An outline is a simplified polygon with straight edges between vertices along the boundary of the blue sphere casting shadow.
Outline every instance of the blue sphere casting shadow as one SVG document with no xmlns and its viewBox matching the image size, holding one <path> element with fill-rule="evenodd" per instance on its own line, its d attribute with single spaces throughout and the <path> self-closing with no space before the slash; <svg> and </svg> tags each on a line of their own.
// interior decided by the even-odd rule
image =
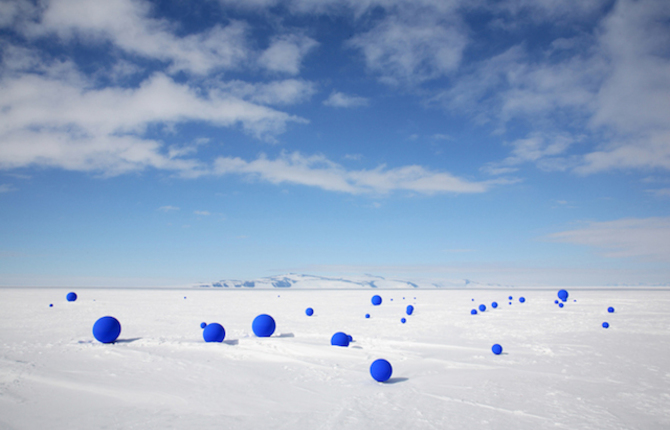
<svg viewBox="0 0 670 430">
<path fill-rule="evenodd" d="M 496 302 L 492 302 L 491 306 L 492 308 L 496 308 L 498 307 L 498 303 Z"/>
<path fill-rule="evenodd" d="M 476 309 L 472 309 L 471 311 L 471 315 L 475 315 L 477 314 L 477 310 Z"/>
<path fill-rule="evenodd" d="M 331 345 L 335 346 L 348 347 L 349 345 L 349 336 L 343 332 L 336 332 L 331 338 Z"/>
<path fill-rule="evenodd" d="M 602 327 L 607 329 L 608 327 L 609 329 L 609 323 L 605 322 L 603 322 L 602 325 Z"/>
<path fill-rule="evenodd" d="M 270 315 L 262 314 L 257 316 L 254 320 L 252 324 L 252 329 L 254 333 L 257 337 L 270 337 L 274 333 L 276 326 L 274 319 Z"/>
<path fill-rule="evenodd" d="M 615 309 L 612 307 L 608 307 L 607 311 L 609 312 L 607 313 L 614 313 Z"/>
<path fill-rule="evenodd" d="M 484 304 L 480 304 L 478 308 L 479 308 L 479 311 L 484 312 L 486 310 L 486 306 Z"/>
<path fill-rule="evenodd" d="M 370 319 L 368 318 L 370 318 L 370 314 L 366 314 L 365 317 L 366 318 Z"/>
<path fill-rule="evenodd" d="M 67 301 L 72 302 L 77 300 L 77 294 L 73 292 L 69 292 L 66 297 Z"/>
<path fill-rule="evenodd" d="M 371 300 L 372 304 L 375 306 L 377 306 L 381 304 L 382 302 L 382 298 L 378 295 L 374 295 Z"/>
<path fill-rule="evenodd" d="M 563 309 L 564 305 L 563 303 L 559 303 L 558 305 L 561 309 L 562 307 Z"/>
<path fill-rule="evenodd" d="M 513 300 L 513 297 L 511 296 L 508 297 L 509 300 Z"/>
<path fill-rule="evenodd" d="M 102 343 L 111 343 L 115 341 L 120 334 L 121 330 L 121 326 L 118 320 L 111 316 L 106 316 L 97 320 L 94 325 L 92 330 L 94 335 L 95 339 Z"/>
<path fill-rule="evenodd" d="M 313 308 L 309 307 L 310 308 L 307 308 L 305 312 L 307 316 L 311 316 L 315 313 L 314 312 Z"/>
<path fill-rule="evenodd" d="M 225 330 L 223 326 L 218 323 L 212 323 L 205 326 L 203 333 L 203 337 L 206 342 L 222 342 L 225 337 Z"/>
<path fill-rule="evenodd" d="M 562 289 L 558 291 L 558 295 L 559 299 L 563 301 L 563 302 L 567 301 L 569 295 L 567 290 L 563 289 Z"/>
<path fill-rule="evenodd" d="M 413 311 L 414 311 L 414 307 L 412 305 L 408 305 L 406 309 L 406 314 L 409 315 L 407 316 L 412 315 Z"/>
<path fill-rule="evenodd" d="M 389 380 L 392 374 L 392 366 L 387 360 L 383 359 L 377 359 L 371 364 L 370 369 L 370 373 L 373 379 L 379 382 L 384 382 Z"/>
<path fill-rule="evenodd" d="M 520 303 L 524 303 L 525 302 L 525 298 L 524 297 L 520 297 L 519 300 Z"/>
<path fill-rule="evenodd" d="M 501 354 L 503 349 L 501 345 L 497 344 L 494 344 L 492 347 L 492 352 L 497 355 L 499 355 Z"/>
<path fill-rule="evenodd" d="M 404 324 L 406 323 L 406 318 L 402 317 L 404 318 L 401 318 L 401 323 Z"/>
<path fill-rule="evenodd" d="M 203 330 L 207 325 L 207 324 L 206 322 L 202 322 L 200 325 L 200 326 Z"/>
</svg>

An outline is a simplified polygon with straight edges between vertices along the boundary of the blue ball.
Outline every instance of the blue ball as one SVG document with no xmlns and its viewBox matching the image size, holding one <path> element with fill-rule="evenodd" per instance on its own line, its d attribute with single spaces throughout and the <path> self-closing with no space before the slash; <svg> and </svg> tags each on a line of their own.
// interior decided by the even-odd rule
<svg viewBox="0 0 670 430">
<path fill-rule="evenodd" d="M 409 315 L 407 316 L 412 315 L 413 311 L 414 311 L 414 307 L 412 305 L 408 305 L 406 309 L 406 314 Z"/>
<path fill-rule="evenodd" d="M 254 320 L 252 324 L 252 329 L 254 333 L 257 337 L 270 337 L 274 333 L 276 326 L 274 319 L 270 315 L 262 314 L 257 316 Z"/>
<path fill-rule="evenodd" d="M 53 304 L 49 304 L 49 307 L 53 307 Z"/>
<path fill-rule="evenodd" d="M 401 323 L 404 324 L 406 323 L 406 318 L 402 317 L 404 318 L 401 318 Z"/>
<path fill-rule="evenodd" d="M 501 354 L 503 349 L 501 345 L 497 344 L 494 344 L 492 347 L 492 351 L 495 355 L 499 355 Z"/>
<path fill-rule="evenodd" d="M 348 347 L 349 345 L 349 336 L 343 332 L 336 332 L 331 338 L 331 345 L 335 346 Z"/>
<path fill-rule="evenodd" d="M 471 315 L 475 315 L 477 314 L 477 310 L 476 309 L 472 309 L 471 311 Z"/>
<path fill-rule="evenodd" d="M 378 295 L 374 295 L 371 300 L 372 304 L 375 306 L 377 306 L 381 304 L 382 302 L 382 298 Z"/>
<path fill-rule="evenodd" d="M 557 299 L 553 302 L 556 304 L 560 303 L 559 302 Z"/>
<path fill-rule="evenodd" d="M 524 297 L 520 297 L 519 300 L 520 303 L 524 303 L 525 302 L 525 298 Z"/>
<path fill-rule="evenodd" d="M 562 289 L 558 291 L 558 298 L 564 302 L 567 301 L 569 294 L 567 290 L 563 289 Z"/>
<path fill-rule="evenodd" d="M 563 309 L 564 305 L 563 303 L 559 303 L 558 305 L 561 309 L 562 307 Z"/>
<path fill-rule="evenodd" d="M 607 313 L 614 313 L 615 309 L 612 307 L 608 307 L 607 311 L 609 312 Z"/>
<path fill-rule="evenodd" d="M 203 337 L 206 342 L 222 342 L 225 337 L 225 330 L 223 326 L 218 323 L 210 323 L 204 328 L 203 333 Z"/>
<path fill-rule="evenodd" d="M 480 304 L 478 308 L 479 308 L 479 311 L 484 312 L 486 310 L 486 306 L 484 304 Z"/>
<path fill-rule="evenodd" d="M 94 325 L 92 330 L 94 335 L 95 339 L 102 343 L 111 343 L 115 341 L 120 334 L 121 330 L 121 326 L 118 320 L 111 316 L 106 316 L 97 320 Z"/>
<path fill-rule="evenodd" d="M 305 312 L 307 316 L 311 316 L 315 313 L 314 312 L 313 308 L 309 307 L 308 307 Z"/>
<path fill-rule="evenodd" d="M 371 364 L 370 369 L 370 373 L 373 379 L 379 382 L 385 382 L 389 380 L 392 374 L 392 366 L 387 360 L 383 359 L 377 359 Z"/>
<path fill-rule="evenodd" d="M 207 325 L 207 324 L 206 322 L 202 322 L 200 325 L 200 326 L 203 330 Z"/>
<path fill-rule="evenodd" d="M 511 296 L 508 297 L 509 300 L 513 300 L 513 297 Z"/>
<path fill-rule="evenodd" d="M 350 343 L 353 342 L 353 336 L 348 334 L 347 336 Z"/>
<path fill-rule="evenodd" d="M 77 300 L 77 294 L 73 292 L 69 292 L 66 297 L 67 301 L 72 302 Z"/>
<path fill-rule="evenodd" d="M 491 306 L 492 308 L 496 308 L 498 307 L 498 303 L 496 302 L 492 302 Z"/>
<path fill-rule="evenodd" d="M 370 314 L 369 313 L 365 315 L 365 318 L 370 318 Z"/>
<path fill-rule="evenodd" d="M 609 323 L 605 322 L 603 322 L 602 325 L 602 327 L 606 329 L 609 328 Z"/>
</svg>

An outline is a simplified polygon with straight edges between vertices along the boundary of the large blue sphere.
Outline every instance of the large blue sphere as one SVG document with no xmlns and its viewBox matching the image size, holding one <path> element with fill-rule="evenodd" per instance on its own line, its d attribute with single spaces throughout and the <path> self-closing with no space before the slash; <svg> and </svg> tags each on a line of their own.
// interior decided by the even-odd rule
<svg viewBox="0 0 670 430">
<path fill-rule="evenodd" d="M 613 313 L 615 311 L 613 307 L 608 307 L 608 313 Z"/>
<path fill-rule="evenodd" d="M 480 304 L 478 308 L 479 308 L 479 311 L 484 312 L 486 310 L 486 306 L 484 304 Z"/>
<path fill-rule="evenodd" d="M 492 352 L 497 355 L 500 355 L 502 352 L 502 346 L 498 344 L 494 344 L 492 347 Z"/>
<path fill-rule="evenodd" d="M 609 323 L 605 322 L 603 322 L 602 325 L 602 327 L 606 329 L 609 328 Z"/>
<path fill-rule="evenodd" d="M 120 334 L 121 330 L 121 325 L 117 319 L 111 316 L 106 316 L 97 320 L 94 325 L 92 330 L 94 335 L 95 339 L 102 343 L 111 343 L 115 341 Z"/>
<path fill-rule="evenodd" d="M 225 337 L 225 330 L 223 326 L 218 323 L 210 323 L 204 328 L 203 333 L 203 337 L 206 342 L 222 342 Z"/>
<path fill-rule="evenodd" d="M 262 314 L 257 316 L 254 320 L 252 324 L 252 329 L 254 333 L 257 337 L 270 337 L 274 333 L 276 326 L 274 319 L 270 315 Z"/>
<path fill-rule="evenodd" d="M 558 295 L 559 299 L 563 301 L 563 302 L 567 301 L 569 295 L 567 291 L 568 290 L 562 289 L 558 291 Z"/>
<path fill-rule="evenodd" d="M 309 307 L 310 308 L 307 308 L 305 312 L 307 316 L 311 316 L 315 313 L 314 312 L 313 308 Z"/>
<path fill-rule="evenodd" d="M 475 315 L 477 314 L 477 310 L 476 309 L 472 309 L 471 311 L 471 315 Z"/>
<path fill-rule="evenodd" d="M 382 298 L 378 295 L 374 295 L 371 300 L 372 304 L 375 306 L 377 306 L 381 304 L 382 302 Z"/>
<path fill-rule="evenodd" d="M 392 374 L 392 366 L 387 360 L 383 359 L 377 359 L 371 364 L 370 369 L 370 373 L 373 379 L 379 382 L 384 382 L 389 380 Z"/>
<path fill-rule="evenodd" d="M 67 301 L 72 302 L 77 300 L 77 294 L 73 292 L 69 292 L 66 297 Z"/>
<path fill-rule="evenodd" d="M 406 309 L 406 314 L 408 315 L 412 315 L 412 314 L 414 310 L 414 309 L 413 305 L 408 305 Z"/>
<path fill-rule="evenodd" d="M 370 314 L 369 313 L 365 315 L 365 318 L 370 318 Z"/>
<path fill-rule="evenodd" d="M 491 306 L 492 308 L 496 308 L 498 307 L 498 303 L 496 302 L 492 302 Z"/>
<path fill-rule="evenodd" d="M 525 298 L 524 297 L 520 297 L 519 300 L 520 303 L 524 303 L 525 302 Z"/>
<path fill-rule="evenodd" d="M 343 332 L 336 332 L 331 338 L 331 345 L 335 346 L 348 347 L 349 345 L 349 336 Z"/>
</svg>

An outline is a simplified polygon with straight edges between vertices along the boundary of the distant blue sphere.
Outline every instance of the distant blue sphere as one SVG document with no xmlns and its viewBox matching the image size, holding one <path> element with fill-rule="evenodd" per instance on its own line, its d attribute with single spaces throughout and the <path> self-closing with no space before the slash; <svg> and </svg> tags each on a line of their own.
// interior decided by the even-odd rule
<svg viewBox="0 0 670 430">
<path fill-rule="evenodd" d="M 519 300 L 520 303 L 524 303 L 525 302 L 525 298 L 524 297 L 520 297 Z"/>
<path fill-rule="evenodd" d="M 77 299 L 77 294 L 73 292 L 69 292 L 66 297 L 67 301 L 72 302 L 76 301 Z"/>
<path fill-rule="evenodd" d="M 414 307 L 412 305 L 408 305 L 406 309 L 406 314 L 408 315 L 412 315 L 413 311 L 414 311 Z"/>
<path fill-rule="evenodd" d="M 276 326 L 275 321 L 270 315 L 262 314 L 257 316 L 254 320 L 252 324 L 252 329 L 254 333 L 258 337 L 270 337 L 274 333 Z"/>
<path fill-rule="evenodd" d="M 562 289 L 558 291 L 558 297 L 561 301 L 566 302 L 569 296 L 569 295 L 568 291 L 564 289 Z"/>
<path fill-rule="evenodd" d="M 223 326 L 218 323 L 210 323 L 204 328 L 203 333 L 203 337 L 206 342 L 222 342 L 225 337 L 225 330 Z"/>
<path fill-rule="evenodd" d="M 471 311 L 471 315 L 475 315 L 477 314 L 477 310 L 476 309 L 472 309 Z"/>
<path fill-rule="evenodd" d="M 559 302 L 559 300 L 557 299 L 553 302 L 556 304 L 560 303 Z"/>
<path fill-rule="evenodd" d="M 607 311 L 609 312 L 607 313 L 614 313 L 615 309 L 612 307 L 608 307 Z"/>
<path fill-rule="evenodd" d="M 365 318 L 370 318 L 370 314 L 369 313 L 365 315 Z"/>
<path fill-rule="evenodd" d="M 53 304 L 49 304 L 49 307 L 53 307 Z"/>
<path fill-rule="evenodd" d="M 200 325 L 200 326 L 203 330 L 207 325 L 207 324 L 206 322 L 202 322 Z"/>
<path fill-rule="evenodd" d="M 509 300 L 513 300 L 513 297 L 511 296 L 508 297 Z"/>
<path fill-rule="evenodd" d="M 494 344 L 492 347 L 492 352 L 497 355 L 499 355 L 501 354 L 503 349 L 501 345 L 497 344 Z"/>
<path fill-rule="evenodd" d="M 372 304 L 375 306 L 377 306 L 381 304 L 382 302 L 382 298 L 378 295 L 374 295 L 371 300 Z"/>
<path fill-rule="evenodd" d="M 315 313 L 314 312 L 313 308 L 309 307 L 308 307 L 305 312 L 307 316 L 311 316 Z"/>
<path fill-rule="evenodd" d="M 484 304 L 480 304 L 478 308 L 479 308 L 479 311 L 484 312 L 486 310 L 486 306 Z"/>
<path fill-rule="evenodd" d="M 558 305 L 561 309 L 562 307 L 563 309 L 564 305 L 563 303 L 559 303 Z"/>
<path fill-rule="evenodd" d="M 498 307 L 498 303 L 494 301 L 493 303 L 492 301 L 491 307 L 495 309 L 496 308 Z"/>
<path fill-rule="evenodd" d="M 401 323 L 404 324 L 406 323 L 406 318 L 402 317 L 404 318 L 401 318 Z"/>
<path fill-rule="evenodd" d="M 117 319 L 111 316 L 106 316 L 97 320 L 94 325 L 92 330 L 94 335 L 95 339 L 102 343 L 111 343 L 115 341 L 120 334 L 121 330 L 121 325 Z"/>
<path fill-rule="evenodd" d="M 370 369 L 370 373 L 373 379 L 379 382 L 385 382 L 389 380 L 392 374 L 392 366 L 387 360 L 383 359 L 377 359 L 371 364 Z"/>
<path fill-rule="evenodd" d="M 331 338 L 331 345 L 335 346 L 348 347 L 349 345 L 349 339 L 348 335 L 343 332 L 336 332 Z"/>
<path fill-rule="evenodd" d="M 607 322 L 603 322 L 602 325 L 602 327 L 606 329 L 609 328 L 609 323 Z"/>
</svg>

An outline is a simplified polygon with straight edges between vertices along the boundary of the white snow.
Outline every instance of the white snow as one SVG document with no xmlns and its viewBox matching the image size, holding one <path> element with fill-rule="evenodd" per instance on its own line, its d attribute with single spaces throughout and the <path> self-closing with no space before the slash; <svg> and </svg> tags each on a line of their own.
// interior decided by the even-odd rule
<svg viewBox="0 0 670 430">
<path fill-rule="evenodd" d="M 557 289 L 343 290 L 227 290 L 211 289 L 151 290 L 77 289 L 78 301 L 67 302 L 65 289 L 0 289 L 0 429 L 538 429 L 670 429 L 670 289 L 573 289 L 563 310 L 554 305 Z M 95 321 L 105 315 L 115 316 L 123 327 L 118 343 L 101 345 L 90 332 Z M 262 312 L 274 316 L 278 328 L 272 338 L 256 338 L 250 329 L 253 318 Z M 387 358 L 394 368 L 389 383 L 377 383 L 370 377 L 369 366 L 376 358 Z M 220 322 L 226 329 L 225 343 L 204 343 L 200 322 Z M 338 330 L 352 335 L 355 341 L 347 348 L 330 346 L 330 337 Z M 374 307 L 369 301 L 373 293 L 383 296 L 382 306 Z M 488 310 L 473 317 L 469 311 L 484 302 Z M 504 346 L 503 355 L 495 356 L 490 350 L 495 342 Z M 413 316 L 403 312 L 408 304 L 415 305 Z M 307 306 L 315 309 L 312 317 L 305 316 Z M 601 328 L 602 321 L 610 322 L 610 329 Z M 508 304 L 507 295 L 514 295 L 513 305 Z M 527 299 L 523 305 L 517 301 L 521 294 Z M 500 308 L 490 308 L 495 299 Z M 606 313 L 609 305 L 617 312 Z"/>
</svg>

